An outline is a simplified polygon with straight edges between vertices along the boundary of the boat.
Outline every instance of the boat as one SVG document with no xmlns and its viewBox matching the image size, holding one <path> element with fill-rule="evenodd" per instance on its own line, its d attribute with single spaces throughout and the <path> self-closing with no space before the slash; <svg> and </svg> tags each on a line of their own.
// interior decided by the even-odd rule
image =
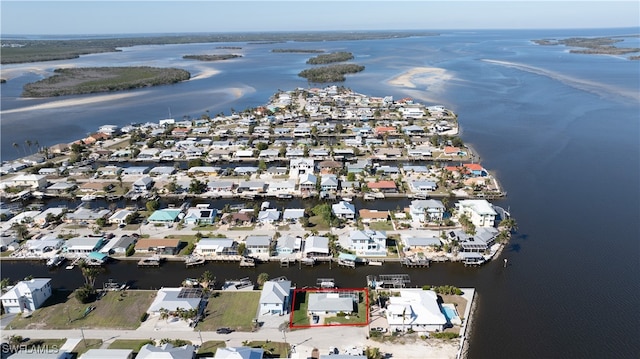
<svg viewBox="0 0 640 359">
<path fill-rule="evenodd" d="M 199 281 L 197 279 L 191 278 L 186 278 L 183 282 L 182 284 L 185 286 L 190 287 L 196 287 L 200 285 Z"/>
<path fill-rule="evenodd" d="M 276 197 L 280 199 L 289 199 L 293 198 L 293 195 L 289 194 L 278 194 Z"/>
<path fill-rule="evenodd" d="M 66 259 L 64 256 L 60 255 L 57 255 L 52 257 L 47 260 L 46 265 L 49 267 L 57 267 L 61 265 Z"/>
<path fill-rule="evenodd" d="M 94 195 L 88 194 L 81 197 L 81 201 L 86 201 L 84 202 L 91 201 L 92 201 L 96 199 L 97 197 Z"/>
<path fill-rule="evenodd" d="M 222 290 L 229 291 L 251 291 L 255 288 L 254 287 L 253 283 L 250 281 L 248 277 L 247 278 L 243 278 L 238 280 L 229 280 L 225 281 Z"/>
<path fill-rule="evenodd" d="M 144 258 L 139 261 L 138 262 L 138 266 L 143 267 L 156 267 L 160 266 L 161 258 L 158 256 L 153 256 L 148 258 Z"/>
<path fill-rule="evenodd" d="M 383 264 L 383 262 L 379 260 L 369 260 L 368 263 L 368 265 L 375 266 L 382 266 Z"/>
<path fill-rule="evenodd" d="M 188 267 L 201 265 L 205 264 L 206 261 L 205 258 L 197 256 L 187 256 L 185 260 L 185 265 Z"/>
</svg>

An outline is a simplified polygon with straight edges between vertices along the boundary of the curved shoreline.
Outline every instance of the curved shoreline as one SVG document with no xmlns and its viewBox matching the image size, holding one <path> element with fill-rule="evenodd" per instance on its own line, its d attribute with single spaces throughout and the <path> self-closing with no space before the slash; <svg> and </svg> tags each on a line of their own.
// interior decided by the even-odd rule
<svg viewBox="0 0 640 359">
<path fill-rule="evenodd" d="M 454 78 L 447 70 L 441 68 L 431 67 L 414 67 L 386 81 L 390 85 L 398 87 L 415 88 L 419 85 L 426 85 L 427 87 L 439 84 Z"/>
</svg>

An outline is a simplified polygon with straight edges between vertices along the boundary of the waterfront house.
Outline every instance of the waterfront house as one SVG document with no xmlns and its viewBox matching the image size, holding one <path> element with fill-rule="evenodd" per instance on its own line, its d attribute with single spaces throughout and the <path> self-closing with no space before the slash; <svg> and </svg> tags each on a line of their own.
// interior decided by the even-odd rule
<svg viewBox="0 0 640 359">
<path fill-rule="evenodd" d="M 261 193 L 264 193 L 266 188 L 266 182 L 264 181 L 241 181 L 238 186 L 236 190 L 239 193 L 246 191 Z"/>
<path fill-rule="evenodd" d="M 436 182 L 432 181 L 424 180 L 415 180 L 413 181 L 409 181 L 409 186 L 410 190 L 414 193 L 421 193 L 423 194 L 435 191 L 437 189 L 437 185 Z"/>
<path fill-rule="evenodd" d="M 438 232 L 434 231 L 422 231 L 418 232 L 412 232 L 411 234 L 401 233 L 401 240 L 405 251 L 410 251 L 422 252 L 427 250 L 431 248 L 438 247 L 442 245 L 441 241 L 438 237 Z"/>
<path fill-rule="evenodd" d="M 167 166 L 157 166 L 153 168 L 149 171 L 149 175 L 154 176 L 168 176 L 172 175 L 177 171 L 175 167 Z"/>
<path fill-rule="evenodd" d="M 273 315 L 282 315 L 287 314 L 290 306 L 291 288 L 291 281 L 287 280 L 271 280 L 264 283 L 259 302 L 259 311 L 260 315 L 270 314 Z"/>
<path fill-rule="evenodd" d="M 347 163 L 347 167 L 348 173 L 359 173 L 367 171 L 371 166 L 372 165 L 371 160 L 367 159 L 363 159 L 359 160 L 355 163 Z"/>
<path fill-rule="evenodd" d="M 113 238 L 105 245 L 101 248 L 99 252 L 108 255 L 113 254 L 124 255 L 130 247 L 135 245 L 137 238 L 132 236 L 124 235 L 117 239 Z"/>
<path fill-rule="evenodd" d="M 319 292 L 313 292 L 308 294 L 308 315 L 319 315 L 336 314 L 340 312 L 351 314 L 354 310 L 357 298 L 339 293 Z"/>
<path fill-rule="evenodd" d="M 335 216 L 342 219 L 355 219 L 356 214 L 355 205 L 345 201 L 341 201 L 332 205 L 332 211 Z"/>
<path fill-rule="evenodd" d="M 46 188 L 45 192 L 56 195 L 58 195 L 72 192 L 76 187 L 77 189 L 77 184 L 71 182 L 63 181 L 59 181 L 61 182 L 56 182 L 54 183 L 50 186 Z"/>
<path fill-rule="evenodd" d="M 210 224 L 214 223 L 215 217 L 217 216 L 218 210 L 214 208 L 208 208 L 211 206 L 208 204 L 199 204 L 194 207 L 189 208 L 186 214 L 183 219 L 185 224 L 194 225 L 192 224 L 203 225 Z"/>
<path fill-rule="evenodd" d="M 186 244 L 179 239 L 163 239 L 143 238 L 138 240 L 135 246 L 135 251 L 141 253 L 150 253 L 170 255 L 174 255 L 178 253 L 182 247 Z"/>
<path fill-rule="evenodd" d="M 470 163 L 472 164 L 463 164 L 463 165 L 468 171 L 472 177 L 485 177 L 489 174 L 488 173 L 480 164 L 474 163 Z"/>
<path fill-rule="evenodd" d="M 6 313 L 17 313 L 32 312 L 41 307 L 46 300 L 52 295 L 51 278 L 31 278 L 33 279 L 20 281 L 0 297 L 2 304 Z"/>
<path fill-rule="evenodd" d="M 310 236 L 305 239 L 303 252 L 304 256 L 308 258 L 317 257 L 326 257 L 330 256 L 329 240 L 328 237 Z"/>
<path fill-rule="evenodd" d="M 300 192 L 314 191 L 316 188 L 317 181 L 317 177 L 311 173 L 304 173 L 300 175 L 299 182 L 299 188 Z"/>
<path fill-rule="evenodd" d="M 408 149 L 407 151 L 407 155 L 409 158 L 416 159 L 426 159 L 431 157 L 432 155 L 432 151 L 428 148 L 415 148 L 413 149 Z"/>
<path fill-rule="evenodd" d="M 288 148 L 285 154 L 285 157 L 291 159 L 296 159 L 303 158 L 304 156 L 304 150 L 299 148 Z M 304 141 L 302 140 L 298 140 L 295 142 L 299 145 Z"/>
<path fill-rule="evenodd" d="M 300 250 L 302 241 L 300 237 L 293 237 L 288 235 L 284 235 L 277 239 L 276 249 L 277 255 L 287 255 L 291 254 Z"/>
<path fill-rule="evenodd" d="M 160 149 L 154 148 L 144 148 L 142 149 L 141 149 L 136 158 L 137 160 L 144 161 L 148 161 L 158 157 L 158 155 L 161 151 Z M 142 174 L 147 173 L 147 171 L 143 170 Z M 144 167 L 140 167 L 140 169 L 144 169 Z M 132 174 L 134 173 L 129 173 Z"/>
<path fill-rule="evenodd" d="M 309 150 L 309 156 L 316 159 L 321 159 L 328 158 L 330 154 L 329 151 L 323 148 L 317 148 Z"/>
<path fill-rule="evenodd" d="M 221 171 L 221 167 L 207 166 L 193 166 L 186 171 L 190 175 L 196 175 L 200 174 L 207 175 L 216 175 Z"/>
<path fill-rule="evenodd" d="M 232 224 L 240 226 L 247 226 L 252 224 L 254 220 L 254 216 L 253 213 L 243 212 L 239 212 L 235 213 L 228 213 L 221 218 L 221 224 Z"/>
<path fill-rule="evenodd" d="M 318 163 L 318 168 L 320 169 L 321 173 L 333 173 L 335 174 L 340 171 L 343 167 L 343 163 L 338 161 L 328 160 L 324 161 L 322 161 Z"/>
<path fill-rule="evenodd" d="M 264 224 L 268 224 L 267 223 L 271 224 L 278 221 L 280 217 L 281 212 L 279 210 L 275 209 L 265 209 L 267 210 L 259 211 L 257 221 Z"/>
<path fill-rule="evenodd" d="M 133 183 L 132 188 L 134 192 L 138 192 L 138 193 L 147 191 L 152 187 L 154 182 L 152 178 L 148 176 L 147 176 L 140 178 Z"/>
<path fill-rule="evenodd" d="M 381 231 L 369 230 L 352 230 L 349 234 L 349 249 L 355 251 L 357 255 L 370 256 L 386 256 L 387 252 L 386 245 L 386 241 L 387 237 L 385 233 Z"/>
<path fill-rule="evenodd" d="M 395 182 L 394 181 L 386 180 L 382 180 L 384 181 L 372 182 L 368 182 L 367 185 L 368 188 L 375 192 L 388 193 L 396 193 L 397 191 L 397 187 Z"/>
<path fill-rule="evenodd" d="M 75 237 L 67 240 L 63 247 L 63 251 L 71 254 L 82 255 L 97 251 L 103 246 L 105 242 L 105 238 L 99 237 Z"/>
<path fill-rule="evenodd" d="M 468 153 L 464 150 L 458 147 L 450 146 L 445 146 L 444 149 L 444 154 L 448 156 L 466 156 L 467 154 Z"/>
<path fill-rule="evenodd" d="M 314 164 L 314 160 L 307 158 L 291 158 L 289 166 L 289 177 L 292 179 L 297 179 L 303 174 L 308 173 L 313 174 L 315 169 Z"/>
<path fill-rule="evenodd" d="M 439 200 L 430 199 L 426 200 L 413 200 L 409 207 L 409 213 L 414 223 L 418 225 L 424 223 L 441 221 L 443 220 L 446 209 L 442 202 Z"/>
<path fill-rule="evenodd" d="M 288 169 L 289 168 L 285 167 L 272 166 L 268 168 L 267 167 L 266 174 L 273 176 L 283 176 L 287 174 Z"/>
<path fill-rule="evenodd" d="M 108 176 L 117 176 L 122 173 L 123 169 L 120 167 L 113 165 L 109 165 L 107 166 L 99 167 L 96 171 L 99 175 Z"/>
<path fill-rule="evenodd" d="M 339 149 L 334 149 L 333 154 L 334 159 L 337 160 L 351 160 L 355 158 L 355 152 L 353 148 L 337 148 Z"/>
<path fill-rule="evenodd" d="M 52 218 L 57 218 L 61 216 L 68 209 L 65 207 L 51 207 L 33 217 L 33 223 L 38 226 L 43 227 L 48 224 L 48 220 Z"/>
<path fill-rule="evenodd" d="M 478 227 L 472 236 L 461 230 L 450 231 L 448 237 L 449 240 L 457 240 L 462 252 L 468 252 L 483 253 L 490 249 L 495 242 L 499 232 L 495 227 Z"/>
<path fill-rule="evenodd" d="M 25 174 L 20 174 L 7 181 L 8 185 L 13 187 L 26 188 L 37 190 L 43 190 L 47 185 L 47 180 L 45 175 Z"/>
<path fill-rule="evenodd" d="M 267 184 L 268 185 L 267 192 L 272 195 L 285 194 L 291 194 L 295 193 L 296 186 L 296 182 L 293 180 L 281 181 L 283 180 L 275 180 L 271 181 L 268 181 Z"/>
<path fill-rule="evenodd" d="M 402 157 L 402 149 L 398 148 L 378 148 L 375 152 L 375 157 L 379 158 L 380 159 L 397 159 L 401 157 Z"/>
<path fill-rule="evenodd" d="M 262 359 L 264 354 L 264 348 L 254 348 L 246 346 L 242 346 L 240 347 L 222 347 L 217 349 L 215 353 L 214 359 Z"/>
<path fill-rule="evenodd" d="M 258 172 L 259 168 L 258 167 L 250 166 L 241 166 L 233 169 L 233 171 L 234 175 L 241 176 L 248 175 L 252 175 Z"/>
<path fill-rule="evenodd" d="M 145 174 L 148 173 L 148 172 L 150 168 L 146 166 L 134 166 L 130 167 L 123 168 L 122 175 L 127 175 L 140 176 Z"/>
<path fill-rule="evenodd" d="M 424 133 L 424 128 L 417 125 L 411 125 L 403 127 L 403 132 L 408 135 L 412 136 L 416 136 L 423 135 Z"/>
<path fill-rule="evenodd" d="M 29 254 L 37 257 L 41 257 L 50 252 L 56 251 L 59 249 L 61 249 L 65 242 L 65 240 L 57 238 L 53 238 L 51 239 L 42 239 L 38 240 L 32 239 L 26 241 L 25 245 L 26 249 Z"/>
<path fill-rule="evenodd" d="M 477 227 L 494 227 L 497 213 L 493 207 L 493 205 L 486 200 L 482 199 L 475 199 L 471 200 L 461 200 L 456 203 L 458 217 L 462 215 L 467 216 L 472 223 Z"/>
<path fill-rule="evenodd" d="M 276 159 L 279 155 L 279 151 L 275 149 L 266 149 L 259 152 L 258 158 L 263 159 Z"/>
<path fill-rule="evenodd" d="M 180 209 L 169 208 L 165 209 L 155 210 L 148 219 L 149 223 L 167 224 L 171 224 L 177 221 L 181 213 Z"/>
<path fill-rule="evenodd" d="M 418 289 L 403 289 L 399 291 L 399 296 L 390 296 L 387 306 L 386 314 L 389 327 L 392 332 L 398 331 L 402 332 L 410 330 L 421 333 L 445 330 L 447 323 L 446 317 L 442 313 L 438 301 L 438 296 L 434 291 Z"/>
<path fill-rule="evenodd" d="M 283 213 L 283 221 L 292 223 L 296 222 L 305 215 L 305 210 L 302 208 L 286 208 Z"/>
<path fill-rule="evenodd" d="M 6 237 L 2 236 L 4 237 L 0 237 L 0 251 L 14 251 L 20 247 L 20 244 L 17 238 L 13 237 Z"/>
<path fill-rule="evenodd" d="M 230 192 L 233 190 L 234 184 L 232 181 L 216 180 L 212 180 L 207 183 L 207 190 L 211 192 Z"/>
<path fill-rule="evenodd" d="M 75 212 L 66 213 L 64 217 L 64 221 L 68 223 L 95 223 L 98 218 L 104 218 L 111 212 L 107 209 L 100 210 L 99 209 L 93 210 L 81 207 L 74 211 Z"/>
<path fill-rule="evenodd" d="M 339 182 L 338 181 L 337 177 L 334 175 L 324 175 L 321 177 L 321 181 L 320 186 L 322 191 L 337 191 Z"/>
<path fill-rule="evenodd" d="M 271 243 L 272 238 L 268 235 L 251 235 L 246 238 L 245 243 L 246 249 L 249 255 L 269 254 Z"/>
<path fill-rule="evenodd" d="M 122 209 L 118 210 L 114 213 L 108 218 L 108 223 L 120 225 L 126 225 L 127 223 L 127 218 L 128 216 L 133 214 L 134 212 L 130 210 L 126 209 Z"/>
<path fill-rule="evenodd" d="M 359 212 L 359 217 L 363 223 L 380 222 L 384 222 L 388 220 L 390 216 L 389 211 L 384 211 L 364 209 L 360 209 Z"/>
<path fill-rule="evenodd" d="M 201 238 L 196 244 L 194 249 L 194 253 L 200 255 L 237 255 L 238 253 L 237 249 L 238 243 L 232 239 L 228 238 Z"/>
<path fill-rule="evenodd" d="M 178 311 L 178 309 L 189 310 L 198 310 L 202 297 L 202 290 L 197 288 L 166 288 L 161 288 L 157 293 L 152 303 L 147 311 L 150 315 L 159 315 L 163 310 L 167 310 L 170 313 Z"/>
</svg>

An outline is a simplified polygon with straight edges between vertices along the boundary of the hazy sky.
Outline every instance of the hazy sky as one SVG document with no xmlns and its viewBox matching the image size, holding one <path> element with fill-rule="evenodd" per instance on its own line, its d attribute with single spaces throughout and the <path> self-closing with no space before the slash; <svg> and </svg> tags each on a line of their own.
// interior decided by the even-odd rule
<svg viewBox="0 0 640 359">
<path fill-rule="evenodd" d="M 0 31 L 5 34 L 78 34 L 155 33 L 188 32 L 209 32 L 315 30 L 390 30 L 487 29 L 640 27 L 640 1 L 523 1 L 519 0 L 491 1 L 472 0 L 468 1 L 320 1 L 306 0 L 286 1 L 244 0 L 228 1 L 209 0 L 205 1 L 60 1 L 0 0 L 1 22 Z"/>
</svg>

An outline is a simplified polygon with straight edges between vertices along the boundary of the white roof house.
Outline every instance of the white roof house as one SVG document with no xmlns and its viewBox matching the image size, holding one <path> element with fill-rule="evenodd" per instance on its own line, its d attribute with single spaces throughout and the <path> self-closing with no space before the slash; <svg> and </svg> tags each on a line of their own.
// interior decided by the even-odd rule
<svg viewBox="0 0 640 359">
<path fill-rule="evenodd" d="M 311 257 L 328 256 L 330 253 L 329 245 L 329 241 L 328 237 L 312 236 L 306 238 L 303 252 L 305 257 Z"/>
<path fill-rule="evenodd" d="M 133 211 L 126 209 L 122 209 L 117 211 L 107 219 L 109 223 L 118 224 L 126 224 L 126 221 L 127 217 L 133 213 Z"/>
<path fill-rule="evenodd" d="M 272 223 L 277 221 L 281 218 L 280 217 L 281 212 L 279 210 L 275 209 L 268 209 L 266 210 L 258 212 L 258 216 L 257 221 L 264 223 Z"/>
<path fill-rule="evenodd" d="M 302 239 L 299 237 L 294 237 L 289 235 L 285 235 L 277 238 L 276 252 L 280 255 L 292 254 L 293 253 L 300 250 L 301 246 Z"/>
<path fill-rule="evenodd" d="M 90 349 L 78 358 L 80 359 L 131 359 L 133 356 L 133 349 Z"/>
<path fill-rule="evenodd" d="M 289 309 L 291 286 L 291 281 L 287 280 L 275 280 L 271 281 L 268 281 L 264 284 L 259 302 L 260 314 L 275 314 L 280 315 L 288 313 Z"/>
<path fill-rule="evenodd" d="M 158 347 L 148 344 L 142 346 L 135 359 L 193 359 L 195 353 L 195 349 L 193 345 L 187 345 L 180 347 L 174 347 L 172 344 L 168 343 L 162 345 Z"/>
<path fill-rule="evenodd" d="M 410 214 L 414 222 L 419 223 L 434 222 L 443 219 L 444 213 L 446 209 L 444 205 L 440 200 L 429 199 L 427 200 L 413 200 L 409 207 Z"/>
<path fill-rule="evenodd" d="M 354 219 L 356 214 L 355 207 L 354 205 L 345 201 L 341 201 L 332 205 L 332 212 L 339 218 L 350 219 Z"/>
<path fill-rule="evenodd" d="M 284 211 L 283 216 L 283 220 L 297 221 L 299 219 L 303 217 L 304 217 L 305 210 L 302 208 L 286 208 Z"/>
<path fill-rule="evenodd" d="M 301 174 L 308 173 L 313 173 L 315 168 L 313 159 L 305 158 L 293 158 L 290 160 L 289 171 L 289 177 L 293 179 L 297 179 Z"/>
<path fill-rule="evenodd" d="M 18 283 L 1 296 L 0 299 L 4 308 L 7 313 L 15 313 L 30 312 L 40 308 L 45 301 L 52 295 L 51 278 L 33 278 L 33 279 L 22 281 Z"/>
<path fill-rule="evenodd" d="M 195 254 L 204 255 L 237 255 L 237 243 L 233 239 L 225 238 L 203 238 L 197 242 L 194 251 Z"/>
<path fill-rule="evenodd" d="M 253 348 L 245 346 L 240 347 L 228 347 L 218 348 L 215 354 L 214 359 L 263 359 L 264 349 L 260 348 Z"/>
<path fill-rule="evenodd" d="M 37 254 L 41 255 L 45 253 L 54 251 L 61 248 L 65 242 L 63 239 L 38 240 L 27 240 L 25 245 L 31 254 Z"/>
<path fill-rule="evenodd" d="M 374 256 L 386 256 L 387 252 L 386 245 L 386 241 L 387 237 L 385 233 L 381 231 L 367 230 L 354 230 L 349 233 L 349 248 L 356 251 L 357 255 Z"/>
<path fill-rule="evenodd" d="M 309 293 L 308 297 L 309 301 L 308 306 L 308 312 L 311 314 L 325 314 L 342 312 L 349 313 L 353 312 L 355 305 L 354 298 L 347 296 L 341 296 L 340 293 L 330 293 L 320 292 L 318 293 Z"/>
<path fill-rule="evenodd" d="M 473 200 L 460 200 L 456 205 L 458 208 L 460 215 L 465 214 L 476 227 L 494 227 L 497 214 L 493 207 L 493 205 L 486 200 L 482 199 L 475 199 Z"/>
<path fill-rule="evenodd" d="M 400 296 L 390 296 L 387 308 L 387 320 L 392 331 L 404 331 L 411 329 L 417 332 L 421 332 L 443 330 L 447 323 L 447 319 L 441 311 L 440 307 L 437 301 L 437 295 L 434 291 L 418 289 L 404 289 L 399 291 Z"/>
<path fill-rule="evenodd" d="M 170 312 L 176 311 L 179 307 L 185 310 L 198 309 L 201 300 L 202 292 L 194 292 L 190 291 L 190 288 L 161 288 L 158 292 L 154 300 L 147 311 L 150 315 L 159 314 L 162 307 Z"/>
<path fill-rule="evenodd" d="M 247 237 L 245 242 L 247 251 L 251 254 L 269 253 L 269 249 L 271 244 L 271 236 L 267 235 L 253 235 Z"/>
</svg>

